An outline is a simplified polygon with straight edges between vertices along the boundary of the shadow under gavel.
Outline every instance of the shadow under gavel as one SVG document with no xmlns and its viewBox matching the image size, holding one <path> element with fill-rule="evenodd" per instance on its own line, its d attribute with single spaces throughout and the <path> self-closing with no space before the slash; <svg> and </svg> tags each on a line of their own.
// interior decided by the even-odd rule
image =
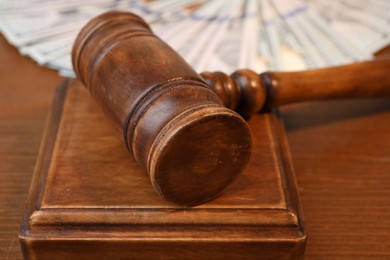
<svg viewBox="0 0 390 260">
<path fill-rule="evenodd" d="M 227 187 L 244 168 L 248 161 L 251 153 L 252 141 L 250 130 L 244 119 L 231 109 L 235 109 L 245 118 L 263 109 L 293 102 L 335 98 L 390 96 L 390 59 L 382 59 L 332 68 L 299 72 L 267 72 L 259 75 L 249 70 L 238 70 L 230 76 L 220 72 L 205 72 L 199 75 L 171 48 L 152 33 L 149 27 L 140 17 L 126 12 L 112 11 L 98 16 L 90 21 L 80 32 L 73 46 L 72 55 L 73 66 L 78 78 L 83 82 L 122 135 L 125 145 L 141 167 L 147 171 L 154 189 L 162 198 L 182 205 L 191 206 L 203 203 L 216 197 Z"/>
</svg>

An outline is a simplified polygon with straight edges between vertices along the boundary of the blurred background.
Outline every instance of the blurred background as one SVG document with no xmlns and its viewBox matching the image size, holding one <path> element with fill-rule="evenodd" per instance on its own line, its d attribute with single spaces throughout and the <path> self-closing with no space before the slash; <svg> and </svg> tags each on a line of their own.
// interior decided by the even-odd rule
<svg viewBox="0 0 390 260">
<path fill-rule="evenodd" d="M 78 32 L 92 17 L 109 10 L 124 10 L 136 13 L 150 23 L 155 33 L 173 47 L 199 72 L 207 70 L 213 71 L 217 70 L 229 73 L 238 68 L 250 68 L 260 72 L 267 70 L 300 70 L 332 66 L 370 59 L 374 53 L 390 43 L 390 0 L 342 0 L 338 1 L 320 0 L 224 0 L 158 0 L 88 0 L 84 1 L 74 0 L 0 0 L 0 30 L 9 42 L 18 48 L 20 54 L 30 57 L 39 64 L 59 71 L 61 75 L 74 77 L 70 56 L 72 44 Z"/>
</svg>

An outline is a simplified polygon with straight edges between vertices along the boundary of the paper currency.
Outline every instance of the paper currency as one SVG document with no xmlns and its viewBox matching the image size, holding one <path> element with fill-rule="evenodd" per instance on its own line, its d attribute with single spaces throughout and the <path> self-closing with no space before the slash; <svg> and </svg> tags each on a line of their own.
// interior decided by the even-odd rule
<svg viewBox="0 0 390 260">
<path fill-rule="evenodd" d="M 78 32 L 91 18 L 109 10 L 123 10 L 133 12 L 139 15 L 149 23 L 156 34 L 170 45 L 199 72 L 206 70 L 217 70 L 230 73 L 239 68 L 250 68 L 260 73 L 266 70 L 294 70 L 318 68 L 371 59 L 376 51 L 390 44 L 390 0 L 342 0 L 338 1 L 316 0 L 180 0 L 39 0 L 0 0 L 0 30 L 9 42 L 17 47 L 22 55 L 32 58 L 39 64 L 59 71 L 62 76 L 74 77 L 70 56 L 71 49 Z"/>
</svg>

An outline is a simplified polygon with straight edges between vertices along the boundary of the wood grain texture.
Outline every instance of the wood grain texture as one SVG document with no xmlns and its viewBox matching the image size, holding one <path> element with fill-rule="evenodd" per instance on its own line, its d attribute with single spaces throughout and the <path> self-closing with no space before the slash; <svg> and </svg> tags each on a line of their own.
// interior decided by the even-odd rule
<svg viewBox="0 0 390 260">
<path fill-rule="evenodd" d="M 374 101 L 369 100 L 355 101 L 337 101 L 290 106 L 283 109 L 283 115 L 288 131 L 288 136 L 297 174 L 297 179 L 308 231 L 308 241 L 306 253 L 306 259 L 390 259 L 390 253 L 390 110 L 390 99 L 378 100 Z"/>
<path fill-rule="evenodd" d="M 387 259 L 390 255 L 390 246 L 388 238 L 390 232 L 389 203 L 386 199 L 390 197 L 388 186 L 390 167 L 388 160 L 390 145 L 383 140 L 390 140 L 390 132 L 386 123 L 390 121 L 389 101 L 343 101 L 334 102 L 310 103 L 304 105 L 283 107 L 283 117 L 286 125 L 309 235 L 305 255 L 305 259 Z M 22 259 L 17 235 L 38 150 L 46 117 L 55 88 L 61 80 L 54 71 L 39 67 L 33 62 L 21 56 L 0 36 L 0 99 L 1 144 L 0 149 L 0 184 L 2 188 L 0 192 L 0 259 Z M 344 151 L 342 157 L 333 156 L 328 153 L 337 150 Z M 348 138 L 349 131 L 355 132 L 354 139 Z M 323 149 L 319 149 L 315 144 L 320 139 Z M 324 146 L 327 142 L 331 143 L 335 147 Z M 390 55 L 390 48 L 382 52 Z M 327 140 L 323 133 L 332 138 Z M 327 110 L 332 109 L 333 115 Z M 349 140 L 346 146 L 344 140 Z M 356 159 L 355 154 L 361 155 Z M 326 131 L 321 131 L 324 126 Z"/>
<path fill-rule="evenodd" d="M 59 88 L 45 133 L 33 178 L 29 204 L 20 234 L 21 243 L 26 259 L 67 259 L 71 257 L 91 258 L 100 257 L 119 257 L 142 259 L 164 258 L 187 259 L 197 259 L 201 257 L 209 259 L 250 259 L 258 256 L 264 259 L 302 259 L 306 237 L 290 158 L 281 121 L 271 113 L 254 116 L 249 122 L 252 131 L 257 133 L 254 142 L 253 155 L 246 169 L 225 193 L 214 200 L 196 207 L 185 207 L 163 201 L 154 193 L 147 176 L 134 160 L 130 158 L 115 133 L 96 106 L 86 89 L 76 80 L 69 85 Z M 55 252 L 55 248 L 62 248 L 61 252 Z"/>
<path fill-rule="evenodd" d="M 294 72 L 266 72 L 259 74 L 253 71 L 246 69 L 241 69 L 236 71 L 229 76 L 221 72 L 205 72 L 201 74 L 208 84 L 221 98 L 227 106 L 232 106 L 232 109 L 236 109 L 244 118 L 249 118 L 251 114 L 277 106 L 299 102 L 331 99 L 350 98 L 371 98 L 390 97 L 390 76 L 389 72 L 390 64 L 390 55 L 384 56 L 373 59 L 373 60 L 328 68 L 310 70 Z M 236 100 L 231 105 L 229 100 Z"/>
<path fill-rule="evenodd" d="M 0 136 L 0 259 L 20 259 L 21 255 L 17 236 L 30 182 L 47 115 L 55 88 L 63 80 L 53 71 L 39 67 L 30 60 L 20 56 L 16 49 L 7 44 L 4 38 L 0 35 Z"/>
<path fill-rule="evenodd" d="M 243 170 L 250 158 L 252 139 L 247 123 L 243 118 L 233 111 L 224 107 L 217 95 L 207 87 L 201 78 L 174 50 L 153 34 L 149 27 L 140 17 L 128 12 L 111 11 L 93 18 L 80 32 L 73 47 L 72 56 L 73 66 L 77 74 L 100 106 L 118 129 L 125 145 L 138 163 L 148 174 L 155 191 L 163 198 L 181 205 L 192 206 L 207 202 L 222 193 Z"/>
<path fill-rule="evenodd" d="M 314 70 L 310 70 L 299 72 L 266 72 L 261 74 L 261 78 L 268 84 L 267 88 L 271 90 L 269 96 L 269 104 L 277 106 L 296 102 L 335 99 L 360 98 L 375 98 L 386 97 L 390 98 L 390 76 L 389 72 L 390 64 L 390 56 L 383 56 L 369 61 L 352 63 L 352 64 Z"/>
</svg>

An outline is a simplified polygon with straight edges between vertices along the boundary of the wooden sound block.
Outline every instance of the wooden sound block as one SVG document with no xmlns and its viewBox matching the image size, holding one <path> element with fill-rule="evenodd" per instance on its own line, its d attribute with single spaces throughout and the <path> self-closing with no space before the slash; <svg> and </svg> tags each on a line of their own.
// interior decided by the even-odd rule
<svg viewBox="0 0 390 260">
<path fill-rule="evenodd" d="M 253 153 L 246 169 L 224 193 L 214 200 L 202 205 L 190 208 L 182 207 L 164 201 L 154 193 L 148 177 L 129 155 L 112 127 L 104 117 L 86 89 L 77 81 L 71 81 L 58 89 L 42 143 L 32 182 L 28 205 L 21 229 L 20 240 L 23 253 L 26 258 L 36 259 L 125 258 L 144 259 L 165 258 L 190 259 L 256 259 L 298 259 L 303 257 L 306 238 L 292 166 L 283 125 L 276 113 L 267 113 L 253 116 L 249 121 L 254 141 Z"/>
</svg>

